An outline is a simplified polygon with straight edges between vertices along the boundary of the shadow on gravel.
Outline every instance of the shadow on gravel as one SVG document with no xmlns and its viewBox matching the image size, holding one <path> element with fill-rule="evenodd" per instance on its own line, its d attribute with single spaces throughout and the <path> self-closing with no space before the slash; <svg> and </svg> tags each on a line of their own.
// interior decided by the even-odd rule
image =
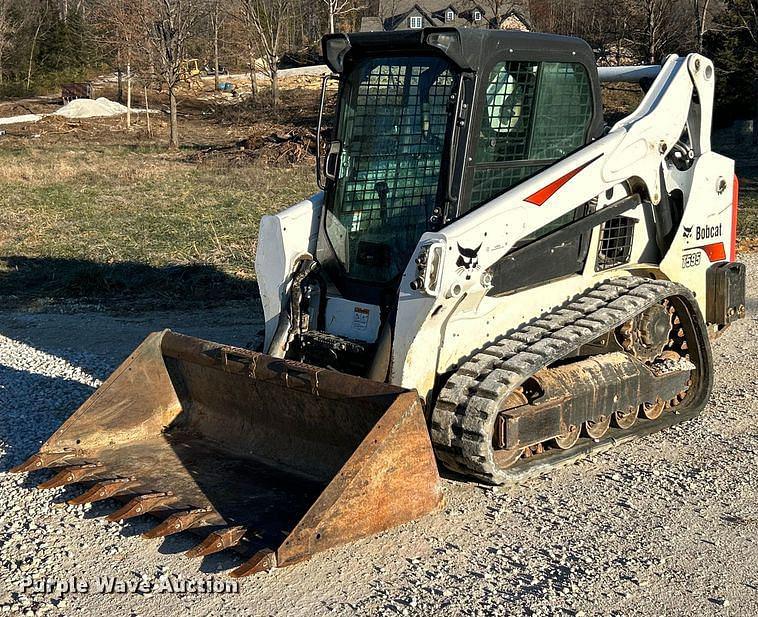
<svg viewBox="0 0 758 617">
<path fill-rule="evenodd" d="M 233 276 L 212 265 L 202 264 L 172 265 L 157 267 L 137 262 L 100 263 L 88 260 L 0 255 L 0 295 L 4 309 L 33 309 L 65 301 L 96 305 L 101 309 L 121 311 L 168 309 L 217 306 L 230 301 L 255 299 L 259 297 L 258 284 L 253 280 Z"/>
<path fill-rule="evenodd" d="M 185 532 L 165 537 L 157 549 L 159 553 L 167 555 L 176 555 L 181 554 L 194 547 L 210 532 L 212 528 L 205 528 L 204 533 Z M 197 562 L 199 570 L 204 573 L 211 573 L 230 569 L 240 565 L 243 560 L 241 556 L 231 551 L 208 556 Z M 158 519 L 148 516 L 136 518 L 123 522 L 120 532 L 123 537 L 138 537 L 158 523 Z M 106 516 L 121 505 L 114 501 L 110 504 L 106 511 L 93 513 L 94 508 L 88 514 L 87 518 L 94 518 L 98 516 Z"/>
<path fill-rule="evenodd" d="M 262 323 L 253 327 L 246 323 L 238 331 L 233 327 L 237 320 L 248 321 L 261 312 L 257 281 L 232 276 L 214 266 L 201 264 L 155 267 L 136 262 L 103 263 L 73 259 L 0 256 L 0 334 L 29 345 L 33 348 L 65 359 L 97 379 L 104 380 L 112 371 L 150 332 L 167 328 L 197 336 L 216 334 L 220 327 L 207 327 L 202 317 L 208 311 L 236 305 L 230 312 L 228 323 L 230 332 L 223 342 L 245 346 L 256 344 Z M 62 318 L 44 323 L 44 327 L 37 327 L 34 313 L 59 313 Z M 172 314 L 150 322 L 151 312 Z M 143 327 L 135 326 L 134 320 L 145 320 Z M 65 410 L 67 418 L 77 405 Z M 86 312 L 95 312 L 98 316 L 87 317 Z M 122 317 L 131 320 L 129 324 L 119 321 Z"/>
<path fill-rule="evenodd" d="M 149 332 L 165 328 L 240 345 L 256 343 L 261 323 L 255 322 L 259 307 L 257 282 L 228 275 L 215 267 L 204 265 L 172 266 L 157 268 L 133 262 L 105 264 L 81 260 L 0 256 L 0 334 L 33 348 L 11 347 L 10 355 L 19 357 L 0 358 L 0 469 L 4 471 L 28 458 L 92 393 L 95 389 L 78 381 L 89 376 L 103 381 Z M 69 315 L 48 308 L 65 301 L 74 302 L 76 310 Z M 217 307 L 223 316 L 214 323 L 207 323 L 203 315 Z M 226 314 L 224 305 L 236 299 L 238 305 Z M 42 324 L 34 318 L 35 309 L 46 308 L 41 314 Z M 87 302 L 97 304 L 98 311 L 89 312 Z M 38 352 L 53 355 L 49 360 Z M 102 309 L 114 309 L 110 315 Z M 151 320 L 150 310 L 157 310 Z"/>
<path fill-rule="evenodd" d="M 40 446 L 80 404 L 92 394 L 94 388 L 73 380 L 46 376 L 31 372 L 14 369 L 0 364 L 0 445 L 0 471 L 5 471 L 19 463 L 38 450 Z M 44 478 L 32 477 L 29 481 L 33 487 Z"/>
</svg>

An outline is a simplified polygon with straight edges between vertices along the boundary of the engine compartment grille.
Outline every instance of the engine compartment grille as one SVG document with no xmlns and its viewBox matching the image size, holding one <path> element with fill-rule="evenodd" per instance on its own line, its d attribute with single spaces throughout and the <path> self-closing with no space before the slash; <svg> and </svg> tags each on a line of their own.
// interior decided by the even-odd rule
<svg viewBox="0 0 758 617">
<path fill-rule="evenodd" d="M 600 272 L 629 262 L 632 247 L 635 219 L 623 216 L 619 216 L 606 221 L 601 228 L 595 269 Z"/>
</svg>

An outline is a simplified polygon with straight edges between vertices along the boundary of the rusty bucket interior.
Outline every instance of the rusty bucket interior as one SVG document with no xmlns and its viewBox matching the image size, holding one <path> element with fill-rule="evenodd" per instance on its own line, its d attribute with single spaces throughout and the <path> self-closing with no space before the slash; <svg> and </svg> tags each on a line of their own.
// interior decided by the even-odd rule
<svg viewBox="0 0 758 617">
<path fill-rule="evenodd" d="M 162 520 L 145 536 L 158 537 L 190 529 L 206 537 L 188 553 L 197 557 L 233 547 L 250 558 L 231 574 L 238 576 L 302 561 L 319 552 L 418 518 L 442 505 L 440 481 L 417 392 L 166 331 L 151 334 L 104 383 L 17 472 L 53 467 L 58 473 L 40 485 L 43 489 L 81 481 L 89 487 L 71 503 L 83 503 L 114 497 L 125 503 L 108 518 L 118 520 L 149 513 Z"/>
</svg>

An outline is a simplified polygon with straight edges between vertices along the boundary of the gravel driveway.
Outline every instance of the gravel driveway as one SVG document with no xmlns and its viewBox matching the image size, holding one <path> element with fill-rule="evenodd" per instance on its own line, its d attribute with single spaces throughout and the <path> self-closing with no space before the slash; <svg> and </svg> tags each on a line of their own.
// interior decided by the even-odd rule
<svg viewBox="0 0 758 617">
<path fill-rule="evenodd" d="M 30 489 L 40 478 L 8 474 L 6 470 L 31 454 L 149 331 L 165 327 L 233 344 L 249 344 L 260 327 L 260 318 L 244 305 L 200 314 L 166 313 L 117 318 L 103 313 L 37 314 L 0 312 L 0 611 L 11 614 L 226 615 L 416 614 L 533 615 L 622 615 L 639 614 L 758 615 L 758 360 L 758 339 L 753 335 L 758 319 L 758 254 L 742 255 L 749 267 L 748 318 L 733 326 L 715 346 L 716 384 L 710 405 L 700 418 L 516 486 L 494 489 L 444 480 L 447 506 L 439 514 L 314 558 L 308 563 L 241 580 L 238 593 L 162 593 L 148 590 L 154 581 L 201 581 L 232 566 L 236 558 L 221 554 L 197 561 L 180 554 L 196 541 L 179 536 L 160 541 L 138 538 L 152 523 L 138 519 L 123 525 L 103 520 L 113 505 L 66 506 L 67 489 L 45 492 Z M 126 593 L 63 593 L 55 589 L 23 589 L 25 579 L 90 583 L 108 575 L 128 583 L 145 583 L 143 590 Z M 230 581 L 222 572 L 214 580 Z"/>
</svg>

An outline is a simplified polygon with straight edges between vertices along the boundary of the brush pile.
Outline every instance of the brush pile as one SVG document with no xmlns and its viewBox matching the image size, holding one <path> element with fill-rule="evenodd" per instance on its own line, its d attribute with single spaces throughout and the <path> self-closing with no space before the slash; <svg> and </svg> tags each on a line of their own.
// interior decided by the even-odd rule
<svg viewBox="0 0 758 617">
<path fill-rule="evenodd" d="M 210 147 L 198 151 L 190 158 L 200 161 L 222 157 L 228 162 L 241 165 L 256 161 L 268 165 L 281 166 L 292 165 L 313 160 L 316 154 L 316 134 L 314 130 L 304 127 L 285 128 L 260 135 L 253 135 L 237 141 L 233 145 Z"/>
<path fill-rule="evenodd" d="M 316 133 L 309 128 L 298 127 L 282 132 L 273 132 L 264 136 L 249 137 L 236 143 L 237 150 L 247 156 L 251 156 L 257 159 L 263 159 L 267 162 L 275 164 L 282 163 L 295 164 L 316 156 Z"/>
</svg>

